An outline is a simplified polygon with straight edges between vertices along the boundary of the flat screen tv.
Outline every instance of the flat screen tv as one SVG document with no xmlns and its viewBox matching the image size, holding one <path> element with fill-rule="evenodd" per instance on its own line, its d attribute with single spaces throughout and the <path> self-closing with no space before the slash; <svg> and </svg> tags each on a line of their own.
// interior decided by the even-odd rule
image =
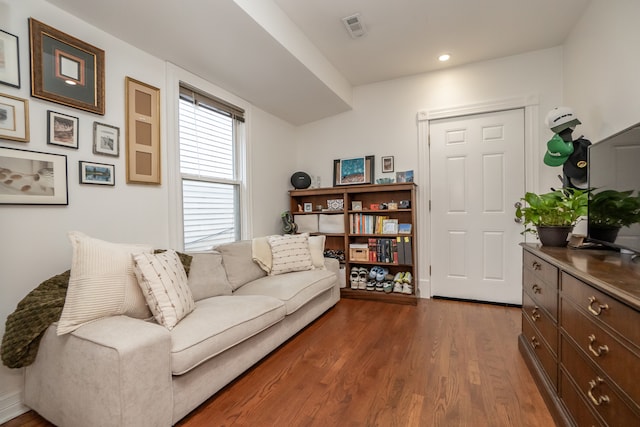
<svg viewBox="0 0 640 427">
<path fill-rule="evenodd" d="M 588 146 L 588 185 L 591 190 L 588 208 L 588 240 L 613 248 L 629 250 L 640 255 L 640 122 L 599 142 Z"/>
</svg>

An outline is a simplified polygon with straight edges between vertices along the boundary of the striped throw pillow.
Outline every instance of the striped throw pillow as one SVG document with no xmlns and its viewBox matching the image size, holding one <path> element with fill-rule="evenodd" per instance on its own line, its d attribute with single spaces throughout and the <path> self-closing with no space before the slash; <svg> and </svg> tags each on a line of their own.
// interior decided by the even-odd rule
<svg viewBox="0 0 640 427">
<path fill-rule="evenodd" d="M 309 235 L 306 233 L 296 235 L 269 236 L 269 245 L 271 246 L 272 258 L 272 266 L 270 275 L 276 275 L 289 272 L 310 270 L 314 268 L 310 250 L 309 241 Z"/>
</svg>

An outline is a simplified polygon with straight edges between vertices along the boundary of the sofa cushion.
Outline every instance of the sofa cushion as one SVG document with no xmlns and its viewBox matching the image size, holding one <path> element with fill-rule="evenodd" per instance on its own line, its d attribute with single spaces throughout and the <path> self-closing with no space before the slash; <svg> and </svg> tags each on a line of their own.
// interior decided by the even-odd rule
<svg viewBox="0 0 640 427">
<path fill-rule="evenodd" d="M 176 324 L 195 308 L 195 303 L 190 289 L 187 283 L 188 279 L 180 259 L 175 251 L 170 250 L 157 254 L 134 254 L 134 271 L 149 307 L 157 322 L 170 330 L 174 328 Z"/>
<path fill-rule="evenodd" d="M 173 375 L 180 375 L 187 372 L 200 364 L 264 330 L 280 321 L 284 318 L 286 310 L 283 302 L 275 298 L 267 296 L 218 296 L 196 302 L 196 308 L 190 315 L 185 318 L 171 331 L 172 345 L 171 355 Z"/>
<path fill-rule="evenodd" d="M 265 276 L 266 274 L 252 258 L 252 242 L 249 240 L 222 244 L 214 249 L 222 254 L 224 268 L 226 272 L 227 278 L 233 290 L 237 289 L 244 284 Z"/>
<path fill-rule="evenodd" d="M 60 335 L 71 332 L 83 324 L 103 317 L 123 314 L 138 318 L 149 318 L 151 314 L 133 271 L 133 261 L 132 254 L 141 253 L 151 253 L 152 249 L 151 245 L 125 244 L 113 243 L 93 238 L 79 232 L 70 232 L 69 236 L 73 250 L 70 277 L 64 305 L 57 329 L 57 334 Z"/>
<path fill-rule="evenodd" d="M 233 292 L 227 277 L 225 270 L 222 264 L 222 255 L 218 252 L 208 252 L 206 253 L 189 253 L 192 257 L 191 266 L 188 280 L 188 284 L 192 292 L 195 301 L 214 296 L 223 295 L 229 295 Z"/>
<path fill-rule="evenodd" d="M 264 295 L 276 298 L 284 302 L 286 309 L 286 314 L 288 315 L 293 313 L 318 295 L 333 287 L 337 279 L 335 273 L 328 270 L 307 270 L 309 271 L 293 272 L 281 275 L 271 276 L 264 277 L 249 283 L 236 291 L 233 296 L 248 295 Z"/>
<path fill-rule="evenodd" d="M 309 270 L 313 269 L 313 265 L 308 240 L 309 235 L 305 233 L 298 235 L 269 236 L 268 240 L 271 247 L 272 257 L 272 266 L 270 275 L 276 275 L 291 272 Z"/>
<path fill-rule="evenodd" d="M 265 236 L 252 239 L 252 257 L 267 274 L 271 273 L 273 260 L 271 247 L 269 243 L 269 236 Z M 319 235 L 317 236 L 309 236 L 308 239 L 313 267 L 319 269 L 324 269 L 326 268 L 324 260 L 324 249 L 326 237 L 325 235 Z"/>
</svg>

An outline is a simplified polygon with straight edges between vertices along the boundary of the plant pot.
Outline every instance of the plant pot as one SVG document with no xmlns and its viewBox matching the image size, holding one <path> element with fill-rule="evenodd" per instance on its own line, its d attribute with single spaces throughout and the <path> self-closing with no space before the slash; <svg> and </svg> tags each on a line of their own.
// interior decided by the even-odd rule
<svg viewBox="0 0 640 427">
<path fill-rule="evenodd" d="M 613 243 L 616 240 L 620 227 L 614 226 L 595 226 L 591 225 L 589 229 L 589 237 L 605 242 Z"/>
<path fill-rule="evenodd" d="M 569 234 L 573 228 L 572 226 L 536 226 L 537 230 L 539 239 L 543 246 L 562 247 L 567 246 L 567 239 Z"/>
</svg>

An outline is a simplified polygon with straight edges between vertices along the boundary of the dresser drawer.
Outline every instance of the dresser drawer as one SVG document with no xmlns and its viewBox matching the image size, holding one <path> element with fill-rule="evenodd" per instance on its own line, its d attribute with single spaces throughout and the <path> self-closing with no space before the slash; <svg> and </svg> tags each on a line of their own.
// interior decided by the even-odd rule
<svg viewBox="0 0 640 427">
<path fill-rule="evenodd" d="M 543 281 L 556 288 L 558 283 L 558 268 L 525 250 L 523 253 L 523 268 L 532 272 L 536 275 Z"/>
<path fill-rule="evenodd" d="M 551 349 L 554 354 L 557 355 L 558 345 L 558 331 L 557 324 L 550 318 L 548 314 L 537 305 L 529 295 L 525 292 L 523 295 L 523 315 L 529 318 L 535 330 L 536 335 L 541 335 Z"/>
<path fill-rule="evenodd" d="M 557 284 L 550 284 L 542 279 L 532 271 L 528 269 L 524 269 L 523 274 L 523 289 L 537 304 L 545 308 L 550 315 L 557 321 L 557 305 L 558 295 Z"/>
<path fill-rule="evenodd" d="M 558 381 L 557 366 L 557 359 L 544 342 L 539 332 L 534 327 L 526 314 L 523 313 L 522 326 L 522 330 L 523 336 L 528 345 L 535 353 L 537 358 L 550 381 L 553 385 L 555 390 L 557 390 Z"/>
<path fill-rule="evenodd" d="M 609 382 L 604 375 L 589 364 L 581 353 L 561 334 L 561 359 L 562 369 L 567 372 L 577 386 L 578 393 L 588 404 L 592 411 L 596 413 L 610 426 L 626 426 L 639 425 L 640 419 L 640 413 L 634 412 L 620 396 L 616 387 Z"/>
<path fill-rule="evenodd" d="M 617 384 L 632 399 L 638 404 L 640 404 L 640 357 L 617 339 L 601 328 L 586 315 L 576 307 L 572 301 L 561 298 L 561 326 L 566 332 L 577 344 L 585 354 Z"/>
<path fill-rule="evenodd" d="M 568 274 L 563 272 L 561 278 L 562 295 L 567 297 L 574 301 L 589 317 L 597 323 L 601 322 L 609 326 L 622 336 L 630 340 L 633 345 L 640 349 L 640 327 L 638 327 L 638 312 L 631 308 L 608 296 L 583 282 Z"/>
<path fill-rule="evenodd" d="M 574 385 L 570 380 L 565 372 L 561 369 L 560 374 L 560 382 L 561 398 L 572 416 L 576 425 L 581 427 L 602 426 L 606 426 L 593 413 L 586 402 L 581 397 L 581 392 L 577 390 Z"/>
</svg>

